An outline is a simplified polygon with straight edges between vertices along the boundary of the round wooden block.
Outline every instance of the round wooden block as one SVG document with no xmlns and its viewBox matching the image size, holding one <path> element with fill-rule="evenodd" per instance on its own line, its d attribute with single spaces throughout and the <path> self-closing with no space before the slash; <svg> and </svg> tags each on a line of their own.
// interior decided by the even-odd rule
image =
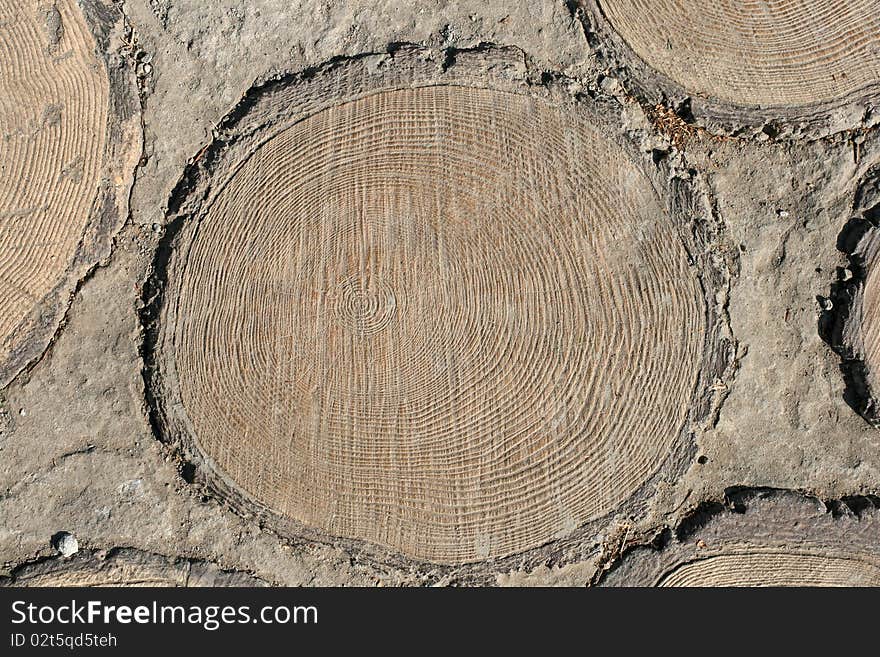
<svg viewBox="0 0 880 657">
<path fill-rule="evenodd" d="M 379 74 L 361 61 L 303 81 L 295 78 L 269 87 L 231 129 L 236 135 L 205 170 L 208 198 L 188 195 L 166 275 L 158 388 L 167 433 L 183 436 L 219 491 L 245 512 L 267 513 L 279 526 L 312 528 L 320 535 L 365 541 L 420 560 L 455 564 L 508 555 L 542 545 L 618 508 L 655 474 L 680 438 L 690 412 L 707 340 L 707 314 L 702 287 L 663 199 L 628 151 L 587 115 L 529 95 L 416 75 L 404 54 L 395 54 L 395 67 Z"/>
</svg>

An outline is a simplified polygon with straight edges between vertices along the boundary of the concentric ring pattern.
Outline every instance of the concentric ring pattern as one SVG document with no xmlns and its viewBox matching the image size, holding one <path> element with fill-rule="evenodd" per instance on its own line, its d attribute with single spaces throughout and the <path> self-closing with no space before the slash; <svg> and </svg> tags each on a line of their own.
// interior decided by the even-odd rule
<svg viewBox="0 0 880 657">
<path fill-rule="evenodd" d="M 880 567 L 854 559 L 819 555 L 765 551 L 749 553 L 718 555 L 681 565 L 663 577 L 658 586 L 673 587 L 818 587 L 880 586 Z"/>
<path fill-rule="evenodd" d="M 691 93 L 741 106 L 803 106 L 840 100 L 880 85 L 880 1 L 872 0 L 597 0 L 600 8 L 614 29 L 644 62 Z"/>
<path fill-rule="evenodd" d="M 365 540 L 419 559 L 447 563 L 463 563 L 523 551 L 559 537 L 624 503 L 659 467 L 685 424 L 707 330 L 702 292 L 682 244 L 651 183 L 622 149 L 584 119 L 572 118 L 551 104 L 516 94 L 459 86 L 431 86 L 382 92 L 327 108 L 268 137 L 220 187 L 200 218 L 177 289 L 172 350 L 184 408 L 199 449 L 247 496 L 282 516 L 330 535 Z"/>
<path fill-rule="evenodd" d="M 103 62 L 95 55 L 96 43 L 75 1 L 0 0 L 0 252 L 0 369 L 30 336 L 48 296 L 62 284 L 85 230 L 99 192 L 99 181 L 105 148 L 109 106 L 109 83 Z"/>
</svg>

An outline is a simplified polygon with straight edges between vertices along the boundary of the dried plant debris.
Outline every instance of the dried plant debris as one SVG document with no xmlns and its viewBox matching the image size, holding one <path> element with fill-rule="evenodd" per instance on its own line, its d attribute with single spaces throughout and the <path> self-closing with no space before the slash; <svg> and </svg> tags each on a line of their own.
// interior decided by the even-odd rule
<svg viewBox="0 0 880 657">
<path fill-rule="evenodd" d="M 26 365 L 41 354 L 62 320 L 75 285 L 97 262 L 109 254 L 110 241 L 127 216 L 128 194 L 141 146 L 139 108 L 128 71 L 115 51 L 122 18 L 109 2 L 90 0 L 78 4 L 75 0 L 0 0 L 0 61 L 4 62 L 0 85 L 0 243 L 0 387 L 6 384 Z"/>
<path fill-rule="evenodd" d="M 607 586 L 880 586 L 880 546 L 876 539 L 880 530 L 880 501 L 875 498 L 854 498 L 828 503 L 792 492 L 772 491 L 745 491 L 730 495 L 730 506 L 701 509 L 681 525 L 676 533 L 661 547 L 641 547 L 628 552 L 600 583 Z"/>
<path fill-rule="evenodd" d="M 281 77 L 254 90 L 219 127 L 217 140 L 199 153 L 171 201 L 174 215 L 147 292 L 148 383 L 157 431 L 195 465 L 210 487 L 244 514 L 256 514 L 281 534 L 344 542 L 375 555 L 398 554 L 426 563 L 467 564 L 535 550 L 649 496 L 657 472 L 682 469 L 690 460 L 692 432 L 708 411 L 704 390 L 724 365 L 713 290 L 722 275 L 696 266 L 694 255 L 710 241 L 694 215 L 687 183 L 667 176 L 625 143 L 599 109 L 577 103 L 554 86 L 526 84 L 522 54 L 513 49 L 485 48 L 451 54 L 439 62 L 428 51 L 407 47 L 388 54 L 338 61 L 302 75 Z"/>
<path fill-rule="evenodd" d="M 156 587 L 206 587 L 214 586 L 237 587 L 266 586 L 265 582 L 245 573 L 224 570 L 208 562 L 179 558 L 171 558 L 130 548 L 116 548 L 108 551 L 94 550 L 81 551 L 71 557 L 54 557 L 18 567 L 6 578 L 0 578 L 0 586 L 29 587 L 131 587 L 135 586 Z"/>
<path fill-rule="evenodd" d="M 798 0 L 775 0 L 759 3 L 744 3 L 731 0 L 702 0 L 686 3 L 668 0 L 647 3 L 639 0 L 582 0 L 581 16 L 588 28 L 604 37 L 596 43 L 620 69 L 630 88 L 651 103 L 664 98 L 672 107 L 686 101 L 689 113 L 715 127 L 734 128 L 738 123 L 769 127 L 773 132 L 834 131 L 880 122 L 880 15 L 874 0 L 823 0 L 809 3 Z M 789 124 L 781 129 L 772 126 L 778 123 Z"/>
</svg>

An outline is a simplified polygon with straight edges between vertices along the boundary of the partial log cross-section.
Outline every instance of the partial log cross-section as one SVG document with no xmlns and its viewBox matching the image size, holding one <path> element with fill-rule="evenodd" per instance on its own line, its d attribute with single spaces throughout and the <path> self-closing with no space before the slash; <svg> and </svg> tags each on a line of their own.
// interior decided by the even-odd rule
<svg viewBox="0 0 880 657">
<path fill-rule="evenodd" d="M 867 171 L 856 192 L 851 215 L 837 239 L 838 247 L 848 256 L 849 266 L 844 276 L 833 285 L 828 305 L 820 320 L 820 333 L 842 358 L 842 370 L 846 385 L 845 398 L 849 405 L 875 426 L 880 426 L 880 403 L 877 398 L 880 391 L 880 166 L 876 165 Z"/>
<path fill-rule="evenodd" d="M 255 104 L 258 126 L 274 111 L 280 122 L 258 135 L 237 127 L 254 146 L 236 160 L 235 140 L 212 177 L 212 195 L 183 224 L 167 274 L 159 392 L 172 425 L 190 438 L 202 464 L 216 473 L 215 485 L 246 509 L 261 509 L 327 536 L 358 539 L 429 562 L 463 563 L 520 552 L 551 541 L 619 507 L 654 475 L 677 442 L 688 417 L 704 353 L 707 317 L 701 285 L 663 200 L 629 153 L 586 116 L 522 94 L 457 84 L 404 86 L 393 78 L 380 78 L 386 88 L 364 93 L 358 77 L 359 96 L 302 116 L 289 115 L 299 93 L 315 99 L 294 80 Z M 319 77 L 313 85 L 340 92 Z"/>
<path fill-rule="evenodd" d="M 880 374 L 880 257 L 880 231 L 875 227 L 867 233 L 859 247 L 858 253 L 865 271 L 864 284 L 860 294 L 861 305 L 857 312 L 858 325 L 852 324 L 853 333 L 852 337 L 862 356 L 871 393 L 875 396 L 880 389 L 878 378 Z M 874 413 L 880 412 L 874 399 L 872 409 Z"/>
<path fill-rule="evenodd" d="M 689 93 L 739 106 L 752 107 L 800 107 L 876 96 L 880 90 L 880 8 L 875 0 L 770 0 L 759 2 L 743 2 L 735 0 L 597 0 L 601 13 L 631 50 L 651 68 Z"/>
<path fill-rule="evenodd" d="M 647 547 L 638 548 L 623 557 L 601 582 L 605 586 L 768 587 L 791 587 L 880 586 L 880 548 L 876 540 L 880 526 L 880 511 L 876 498 L 857 498 L 825 504 L 796 493 L 755 491 L 735 494 L 730 502 L 736 508 L 699 512 L 684 522 L 669 543 L 659 550 Z"/>
<path fill-rule="evenodd" d="M 133 110 L 119 62 L 113 72 L 108 71 L 103 52 L 106 35 L 117 16 L 97 0 L 87 0 L 90 23 L 75 0 L 0 0 L 0 254 L 0 386 L 42 351 L 59 322 L 77 278 L 106 253 L 111 235 L 123 220 L 132 171 L 139 155 L 138 121 L 132 120 Z"/>
<path fill-rule="evenodd" d="M 787 553 L 754 548 L 755 551 L 713 556 L 680 565 L 664 576 L 658 584 L 663 587 L 782 587 L 788 586 L 817 587 L 848 586 L 880 586 L 880 567 L 855 558 L 801 553 L 795 550 Z"/>
</svg>

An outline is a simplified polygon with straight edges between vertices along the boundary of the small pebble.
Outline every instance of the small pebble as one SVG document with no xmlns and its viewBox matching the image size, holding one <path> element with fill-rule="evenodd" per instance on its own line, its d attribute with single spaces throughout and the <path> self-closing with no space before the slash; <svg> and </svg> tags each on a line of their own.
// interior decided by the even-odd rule
<svg viewBox="0 0 880 657">
<path fill-rule="evenodd" d="M 52 546 L 64 557 L 69 557 L 77 553 L 79 549 L 78 542 L 74 535 L 73 535 L 68 532 L 60 532 L 52 537 Z"/>
</svg>

